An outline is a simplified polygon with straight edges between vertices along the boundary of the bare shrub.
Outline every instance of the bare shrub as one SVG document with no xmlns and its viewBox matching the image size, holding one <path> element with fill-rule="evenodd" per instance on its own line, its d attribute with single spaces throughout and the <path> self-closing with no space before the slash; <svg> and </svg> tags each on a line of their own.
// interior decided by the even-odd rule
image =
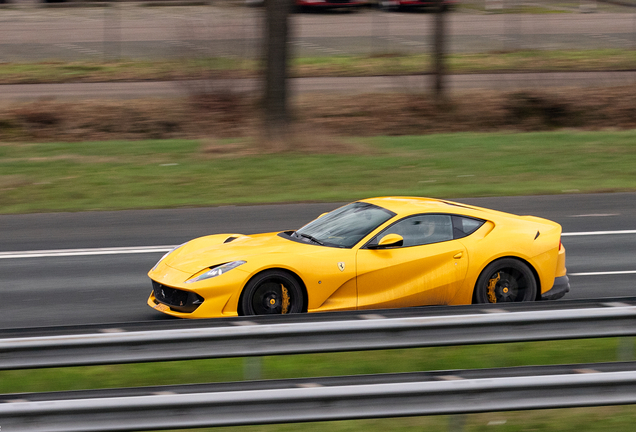
<svg viewBox="0 0 636 432">
<path fill-rule="evenodd" d="M 636 93 L 633 87 L 595 89 L 565 89 L 514 93 L 477 91 L 456 95 L 442 106 L 421 94 L 398 93 L 350 95 L 309 94 L 296 99 L 293 110 L 294 121 L 285 142 L 263 147 L 259 137 L 258 100 L 237 92 L 200 92 L 183 99 L 158 99 L 67 102 L 43 101 L 0 108 L 0 141 L 77 141 L 122 139 L 193 138 L 210 140 L 242 137 L 242 147 L 231 150 L 230 154 L 240 152 L 271 152 L 354 153 L 361 150 L 343 137 L 358 136 L 423 134 L 445 132 L 515 130 L 524 131 L 575 127 L 585 129 L 636 129 Z M 201 151 L 211 157 L 221 157 L 227 149 L 216 143 Z"/>
<path fill-rule="evenodd" d="M 575 126 L 577 118 L 577 113 L 569 102 L 565 101 L 560 97 L 553 95 L 540 94 L 525 92 L 520 92 L 509 95 L 506 110 L 508 111 L 511 124 L 533 124 L 536 128 L 541 129 L 548 127 L 560 127 Z"/>
<path fill-rule="evenodd" d="M 54 110 L 51 103 L 35 103 L 19 109 L 15 111 L 15 116 L 16 120 L 25 124 L 34 126 L 35 127 L 45 127 L 59 125 L 62 121 L 62 117 L 59 111 Z"/>
</svg>

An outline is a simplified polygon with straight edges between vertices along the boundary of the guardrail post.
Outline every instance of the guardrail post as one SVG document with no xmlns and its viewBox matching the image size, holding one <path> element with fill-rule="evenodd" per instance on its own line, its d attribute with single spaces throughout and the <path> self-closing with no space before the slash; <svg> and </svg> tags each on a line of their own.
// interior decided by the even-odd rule
<svg viewBox="0 0 636 432">
<path fill-rule="evenodd" d="M 243 376 L 244 380 L 256 380 L 261 379 L 262 375 L 262 357 L 245 357 L 243 361 Z"/>
<path fill-rule="evenodd" d="M 465 428 L 466 418 L 466 414 L 455 414 L 449 416 L 449 432 L 464 432 Z"/>
<path fill-rule="evenodd" d="M 617 349 L 617 357 L 618 361 L 630 361 L 634 359 L 634 337 L 621 337 L 618 344 Z"/>
</svg>

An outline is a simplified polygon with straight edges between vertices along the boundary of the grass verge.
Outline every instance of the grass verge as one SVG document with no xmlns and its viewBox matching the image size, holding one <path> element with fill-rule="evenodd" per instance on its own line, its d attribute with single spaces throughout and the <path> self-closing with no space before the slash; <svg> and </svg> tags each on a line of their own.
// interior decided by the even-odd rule
<svg viewBox="0 0 636 432">
<path fill-rule="evenodd" d="M 0 84 L 55 83 L 197 79 L 213 77 L 222 78 L 242 78 L 258 76 L 260 63 L 256 60 L 216 57 L 210 58 L 147 61 L 135 60 L 126 60 L 111 62 L 79 61 L 75 62 L 50 61 L 37 63 L 0 63 Z M 636 51 L 620 49 L 598 49 L 594 50 L 520 50 L 467 54 L 451 54 L 447 56 L 448 73 L 457 74 L 511 72 L 576 71 L 600 71 L 633 70 L 636 63 Z M 408 54 L 397 51 L 390 47 L 378 47 L 377 52 L 369 56 L 359 56 L 347 55 L 297 58 L 293 60 L 291 74 L 296 77 L 358 76 L 421 74 L 430 71 L 432 60 L 429 54 Z"/>
<path fill-rule="evenodd" d="M 413 195 L 450 198 L 454 197 L 547 194 L 636 190 L 636 131 L 610 132 L 586 132 L 563 131 L 532 133 L 466 133 L 417 136 L 359 138 L 344 139 L 332 146 L 286 153 L 263 153 L 245 141 L 225 140 L 212 145 L 202 140 L 161 140 L 60 143 L 0 144 L 0 213 L 128 209 L 308 201 L 347 201 L 371 196 L 394 195 Z"/>
</svg>

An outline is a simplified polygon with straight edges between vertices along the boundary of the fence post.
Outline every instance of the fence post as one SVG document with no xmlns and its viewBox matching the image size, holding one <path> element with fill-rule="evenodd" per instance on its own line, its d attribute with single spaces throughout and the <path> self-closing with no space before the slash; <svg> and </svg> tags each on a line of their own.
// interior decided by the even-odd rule
<svg viewBox="0 0 636 432">
<path fill-rule="evenodd" d="M 109 0 L 104 7 L 105 14 L 104 19 L 104 38 L 103 42 L 104 62 L 113 61 L 119 61 L 121 58 L 121 14 L 120 3 L 116 0 Z"/>
<path fill-rule="evenodd" d="M 447 8 L 443 0 L 436 0 L 435 22 L 434 37 L 434 53 L 433 57 L 434 69 L 434 93 L 437 101 L 441 101 L 445 96 L 445 84 L 444 80 L 445 70 L 444 58 L 445 54 L 445 26 L 446 10 Z"/>
<path fill-rule="evenodd" d="M 288 112 L 288 86 L 287 79 L 288 71 L 289 17 L 294 0 L 265 0 L 265 14 L 266 18 L 264 43 L 265 57 L 265 83 L 263 107 L 264 127 L 264 134 L 265 144 L 279 150 L 287 147 L 289 119 Z"/>
</svg>

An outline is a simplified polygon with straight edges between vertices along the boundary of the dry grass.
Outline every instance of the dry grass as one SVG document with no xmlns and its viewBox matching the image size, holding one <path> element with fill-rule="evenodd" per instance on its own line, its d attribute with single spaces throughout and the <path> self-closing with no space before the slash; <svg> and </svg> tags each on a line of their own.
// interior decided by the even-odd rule
<svg viewBox="0 0 636 432">
<path fill-rule="evenodd" d="M 31 184 L 30 180 L 27 176 L 19 175 L 0 175 L 0 191 L 11 190 L 20 187 Z"/>
<path fill-rule="evenodd" d="M 636 92 L 634 86 L 596 89 L 567 89 L 523 92 L 470 92 L 455 97 L 441 105 L 422 94 L 371 94 L 355 96 L 313 95 L 300 98 L 294 105 L 294 126 L 289 148 L 299 152 L 356 154 L 367 151 L 341 141 L 339 136 L 410 135 L 446 132 L 510 130 L 533 131 L 573 128 L 592 130 L 636 128 Z M 252 137 L 258 137 L 257 101 L 237 94 L 200 94 L 181 100 L 158 100 L 58 102 L 50 100 L 0 107 L 0 142 L 87 141 L 121 139 L 204 138 L 211 139 L 202 149 L 202 154 L 218 156 L 228 152 L 249 154 L 259 150 Z M 245 142 L 229 148 L 214 144 L 214 138 L 243 137 Z"/>
</svg>

